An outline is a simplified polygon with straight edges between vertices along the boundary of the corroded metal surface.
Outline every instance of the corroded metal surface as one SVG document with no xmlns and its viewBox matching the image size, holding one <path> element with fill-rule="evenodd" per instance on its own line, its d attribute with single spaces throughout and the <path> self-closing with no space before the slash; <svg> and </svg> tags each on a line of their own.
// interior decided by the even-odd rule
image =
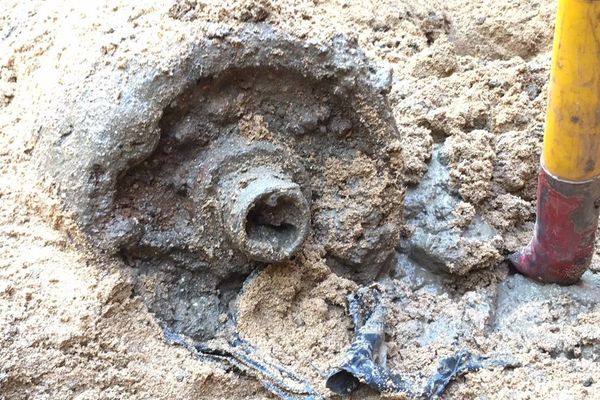
<svg viewBox="0 0 600 400">
<path fill-rule="evenodd" d="M 85 234 L 107 253 L 118 254 L 138 272 L 138 292 L 173 330 L 201 339 L 213 336 L 219 329 L 218 316 L 225 314 L 246 276 L 260 263 L 284 261 L 300 250 L 307 236 L 322 244 L 328 259 L 336 270 L 362 280 L 373 279 L 392 254 L 399 237 L 402 209 L 401 154 L 392 145 L 398 134 L 383 93 L 389 89 L 390 76 L 367 61 L 365 55 L 339 36 L 326 45 L 304 41 L 256 25 L 239 31 L 228 30 L 190 45 L 190 52 L 168 71 L 153 65 L 137 65 L 133 59 L 127 71 L 100 71 L 89 79 L 92 89 L 82 94 L 57 130 L 41 137 L 38 171 Z M 110 93 L 118 85 L 120 97 Z"/>
</svg>

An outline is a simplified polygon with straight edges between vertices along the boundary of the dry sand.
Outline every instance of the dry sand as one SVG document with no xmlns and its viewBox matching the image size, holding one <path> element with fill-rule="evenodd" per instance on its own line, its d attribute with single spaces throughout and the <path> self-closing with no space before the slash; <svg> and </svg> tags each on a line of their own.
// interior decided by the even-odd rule
<svg viewBox="0 0 600 400">
<path fill-rule="evenodd" d="M 61 216 L 53 212 L 56 200 L 40 192 L 30 173 L 32 138 L 41 124 L 36 109 L 60 101 L 85 83 L 85 77 L 103 68 L 117 68 L 130 59 L 156 59 L 168 69 L 170 58 L 184 52 L 186 39 L 198 34 L 204 21 L 232 24 L 261 21 L 306 39 L 325 41 L 340 33 L 355 41 L 373 59 L 394 69 L 394 77 L 389 98 L 400 130 L 405 180 L 417 185 L 427 168 L 434 143 L 446 143 L 449 158 L 451 184 L 463 201 L 456 210 L 457 222 L 466 226 L 476 213 L 484 215 L 502 239 L 473 249 L 460 277 L 443 277 L 399 267 L 385 283 L 395 288 L 388 298 L 392 309 L 388 324 L 388 365 L 420 382 L 435 371 L 438 359 L 464 347 L 480 354 L 512 354 L 523 366 L 509 370 L 488 370 L 468 374 L 453 384 L 445 397 L 461 399 L 599 398 L 600 382 L 600 280 L 595 272 L 587 274 L 582 284 L 569 289 L 536 286 L 519 276 L 509 276 L 502 257 L 527 242 L 533 225 L 536 175 L 541 145 L 549 68 L 554 6 L 551 0 L 500 3 L 492 0 L 415 2 L 323 0 L 303 1 L 141 1 L 134 4 L 118 0 L 95 4 L 73 1 L 3 1 L 0 7 L 0 399 L 76 399 L 271 398 L 256 380 L 196 359 L 184 349 L 165 344 L 158 324 L 134 292 L 129 272 L 118 259 L 103 256 L 85 247 Z M 345 310 L 345 296 L 355 290 L 355 283 L 331 273 L 318 250 L 309 246 L 292 265 L 271 266 L 251 285 L 240 305 L 240 334 L 323 389 L 323 379 L 352 340 L 352 323 Z M 378 398 L 378 393 L 363 388 L 353 398 Z M 482 258 L 482 248 L 495 254 Z M 600 271 L 596 260 L 591 272 Z"/>
</svg>

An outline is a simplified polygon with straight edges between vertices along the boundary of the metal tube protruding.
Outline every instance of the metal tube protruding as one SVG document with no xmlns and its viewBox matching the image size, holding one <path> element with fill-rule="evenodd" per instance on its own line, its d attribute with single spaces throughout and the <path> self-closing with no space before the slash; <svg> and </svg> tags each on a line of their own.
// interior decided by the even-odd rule
<svg viewBox="0 0 600 400">
<path fill-rule="evenodd" d="M 231 197 L 232 203 L 225 210 L 224 220 L 227 232 L 235 247 L 251 259 L 264 262 L 280 262 L 288 259 L 300 249 L 308 234 L 310 223 L 310 206 L 299 185 L 290 180 L 273 173 L 261 170 L 254 173 L 244 174 L 234 186 L 234 192 Z"/>
</svg>

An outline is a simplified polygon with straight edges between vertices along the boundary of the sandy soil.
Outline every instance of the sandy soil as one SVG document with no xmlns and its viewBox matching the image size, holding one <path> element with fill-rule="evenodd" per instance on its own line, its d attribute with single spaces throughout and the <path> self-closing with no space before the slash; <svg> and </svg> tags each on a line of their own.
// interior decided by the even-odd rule
<svg viewBox="0 0 600 400">
<path fill-rule="evenodd" d="M 43 124 L 37 110 L 63 100 L 83 85 L 87 76 L 104 68 L 116 68 L 133 58 L 158 60 L 167 69 L 172 58 L 184 53 L 186 39 L 199 34 L 205 21 L 231 24 L 263 22 L 308 40 L 327 41 L 341 33 L 357 43 L 371 58 L 394 69 L 390 101 L 400 130 L 405 182 L 416 186 L 426 171 L 434 143 L 443 144 L 448 152 L 450 184 L 462 201 L 455 211 L 458 225 L 467 226 L 475 215 L 484 215 L 501 239 L 483 242 L 458 269 L 462 275 L 438 276 L 401 262 L 383 283 L 394 289 L 389 292 L 388 365 L 419 382 L 435 371 L 438 359 L 464 348 L 479 354 L 511 354 L 522 366 L 508 370 L 486 370 L 466 375 L 451 386 L 445 398 L 464 399 L 597 398 L 600 355 L 600 267 L 596 261 L 582 283 L 572 288 L 544 287 L 510 274 L 501 258 L 527 242 L 533 225 L 536 176 L 543 132 L 543 119 L 549 71 L 554 5 L 550 0 L 500 4 L 492 0 L 411 2 L 324 0 L 302 1 L 139 1 L 134 5 L 118 0 L 98 4 L 73 1 L 5 1 L 0 7 L 0 399 L 73 399 L 272 398 L 258 382 L 231 369 L 198 360 L 184 349 L 166 344 L 158 323 L 134 291 L 130 272 L 119 259 L 99 254 L 86 246 L 57 210 L 57 200 L 42 191 L 30 172 L 35 133 Z M 345 309 L 345 298 L 357 285 L 329 271 L 318 249 L 308 247 L 293 265 L 268 267 L 251 285 L 240 305 L 240 335 L 324 389 L 323 380 L 352 340 L 352 322 Z M 363 388 L 352 398 L 377 398 L 379 394 Z"/>
</svg>

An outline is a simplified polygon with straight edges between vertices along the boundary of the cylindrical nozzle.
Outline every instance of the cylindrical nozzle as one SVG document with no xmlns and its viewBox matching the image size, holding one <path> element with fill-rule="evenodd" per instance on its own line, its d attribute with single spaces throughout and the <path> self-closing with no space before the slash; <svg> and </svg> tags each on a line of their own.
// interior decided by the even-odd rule
<svg viewBox="0 0 600 400">
<path fill-rule="evenodd" d="M 280 262 L 289 258 L 300 249 L 308 233 L 310 224 L 310 211 L 309 204 L 299 185 L 290 180 L 268 171 L 262 170 L 243 175 L 234 186 L 235 193 L 230 197 L 232 202 L 225 212 L 224 221 L 229 236 L 235 247 L 251 259 L 264 262 Z"/>
<path fill-rule="evenodd" d="M 534 235 L 529 245 L 518 253 L 511 255 L 509 259 L 519 272 L 542 282 L 565 284 L 571 284 L 577 281 L 589 266 L 594 249 L 595 232 L 598 224 L 598 201 L 600 197 L 600 90 L 600 43 L 595 38 L 600 37 L 600 26 L 596 17 L 600 14 L 600 1 L 560 0 L 557 14 L 550 88 L 541 170 L 539 175 L 536 225 Z"/>
</svg>

